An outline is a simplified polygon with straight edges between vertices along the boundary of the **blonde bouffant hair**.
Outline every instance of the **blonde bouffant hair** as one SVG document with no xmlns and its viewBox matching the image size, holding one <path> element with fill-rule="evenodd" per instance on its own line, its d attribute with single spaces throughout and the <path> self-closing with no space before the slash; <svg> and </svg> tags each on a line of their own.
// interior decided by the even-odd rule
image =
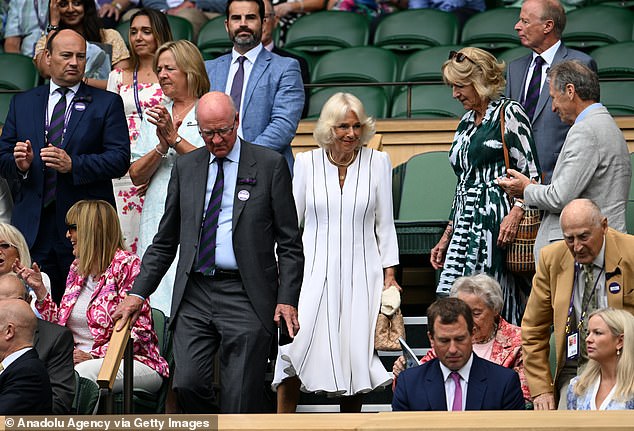
<svg viewBox="0 0 634 431">
<path fill-rule="evenodd" d="M 366 146 L 375 134 L 375 122 L 373 118 L 368 116 L 362 103 L 357 97 L 349 93 L 338 92 L 331 96 L 322 108 L 319 119 L 313 131 L 313 136 L 318 145 L 322 148 L 328 149 L 330 145 L 334 142 L 335 136 L 334 127 L 342 121 L 349 112 L 355 113 L 361 125 L 361 129 L 359 142 L 360 146 Z"/>
<path fill-rule="evenodd" d="M 125 250 L 125 245 L 118 217 L 116 211 L 110 203 L 102 200 L 81 200 L 74 204 L 68 211 L 66 217 L 66 223 L 77 225 L 77 246 L 78 271 L 82 276 L 89 276 L 95 268 L 98 274 L 104 273 L 112 261 L 118 249 Z"/>
<path fill-rule="evenodd" d="M 634 316 L 630 313 L 621 309 L 607 308 L 597 310 L 590 314 L 589 319 L 594 316 L 598 316 L 605 322 L 613 336 L 618 337 L 623 337 L 623 346 L 619 353 L 615 352 L 618 358 L 615 391 L 615 399 L 624 402 L 634 398 L 634 359 Z M 579 396 L 585 393 L 593 383 L 599 379 L 601 375 L 601 364 L 593 359 L 589 359 L 574 388 L 574 392 Z"/>
<path fill-rule="evenodd" d="M 506 83 L 504 76 L 505 62 L 498 62 L 496 58 L 491 54 L 483 49 L 472 47 L 466 47 L 457 51 L 467 57 L 459 63 L 456 58 L 445 61 L 442 66 L 442 70 L 444 82 L 448 85 L 455 84 L 465 86 L 471 84 L 473 85 L 477 94 L 483 99 L 496 100 L 500 98 L 503 93 Z"/>
</svg>

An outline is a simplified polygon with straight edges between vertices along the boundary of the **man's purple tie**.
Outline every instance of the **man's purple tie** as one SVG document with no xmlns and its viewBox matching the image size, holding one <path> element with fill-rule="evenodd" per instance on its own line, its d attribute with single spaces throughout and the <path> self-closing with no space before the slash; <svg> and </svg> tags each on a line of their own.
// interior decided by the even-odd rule
<svg viewBox="0 0 634 431">
<path fill-rule="evenodd" d="M 231 89 L 230 95 L 234 103 L 237 112 L 240 112 L 241 99 L 244 80 L 244 66 L 243 64 L 246 58 L 247 57 L 241 56 L 237 58 L 239 66 L 237 71 L 234 76 L 232 84 Z"/>
<path fill-rule="evenodd" d="M 542 75 L 542 67 L 545 61 L 541 56 L 537 56 L 534 61 L 534 67 L 533 71 L 526 94 L 524 105 L 525 110 L 529 119 L 532 120 L 533 118 L 540 94 Z"/>
<path fill-rule="evenodd" d="M 66 95 L 69 89 L 64 87 L 59 87 L 56 91 L 60 93 L 61 97 L 54 107 L 51 117 L 47 132 L 48 144 L 58 147 L 61 145 L 64 133 L 66 108 L 67 104 L 66 99 Z M 46 168 L 44 182 L 44 198 L 43 203 L 45 208 L 55 200 L 57 173 L 53 168 Z"/>
<path fill-rule="evenodd" d="M 217 165 L 217 174 L 205 215 L 201 231 L 198 259 L 198 270 L 205 275 L 212 275 L 215 268 L 215 254 L 217 231 L 224 184 L 224 177 L 223 166 L 224 158 L 214 158 Z"/>
<path fill-rule="evenodd" d="M 460 382 L 460 375 L 456 372 L 451 372 L 450 375 L 453 380 L 455 384 L 455 390 L 452 411 L 462 411 L 462 390 Z"/>
</svg>

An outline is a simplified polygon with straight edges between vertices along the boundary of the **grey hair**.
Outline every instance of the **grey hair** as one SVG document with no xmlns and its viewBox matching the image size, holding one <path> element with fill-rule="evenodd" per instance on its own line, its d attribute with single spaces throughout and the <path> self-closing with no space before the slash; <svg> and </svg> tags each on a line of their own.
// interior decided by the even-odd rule
<svg viewBox="0 0 634 431">
<path fill-rule="evenodd" d="M 567 60 L 555 65 L 549 70 L 548 75 L 553 85 L 554 89 L 560 93 L 564 93 L 567 85 L 572 84 L 577 95 L 584 101 L 600 101 L 600 86 L 597 74 L 584 64 L 577 60 Z"/>
<path fill-rule="evenodd" d="M 488 275 L 483 273 L 460 277 L 455 280 L 450 291 L 450 296 L 456 297 L 461 293 L 472 294 L 482 299 L 488 307 L 492 309 L 496 314 L 500 313 L 503 307 L 504 302 L 500 285 L 495 279 Z"/>
</svg>

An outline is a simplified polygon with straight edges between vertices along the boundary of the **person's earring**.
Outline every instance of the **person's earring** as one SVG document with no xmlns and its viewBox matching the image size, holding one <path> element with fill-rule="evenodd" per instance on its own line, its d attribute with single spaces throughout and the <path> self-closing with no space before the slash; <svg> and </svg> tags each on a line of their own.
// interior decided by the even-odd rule
<svg viewBox="0 0 634 431">
<path fill-rule="evenodd" d="M 617 357 L 620 357 L 621 353 L 622 348 L 621 350 L 621 348 L 617 348 L 616 353 Z"/>
</svg>

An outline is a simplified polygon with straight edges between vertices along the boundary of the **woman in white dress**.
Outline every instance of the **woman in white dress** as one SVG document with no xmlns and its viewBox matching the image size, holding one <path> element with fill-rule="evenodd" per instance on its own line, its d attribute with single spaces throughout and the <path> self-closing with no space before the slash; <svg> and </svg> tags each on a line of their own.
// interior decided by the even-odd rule
<svg viewBox="0 0 634 431">
<path fill-rule="evenodd" d="M 607 308 L 593 312 L 590 316 L 588 322 L 588 335 L 586 339 L 588 362 L 581 374 L 571 380 L 567 394 L 567 409 L 572 410 L 611 410 L 634 409 L 634 316 L 628 311 Z"/>
<path fill-rule="evenodd" d="M 391 163 L 388 155 L 365 147 L 374 134 L 374 120 L 367 116 L 359 99 L 348 93 L 336 93 L 324 105 L 314 133 L 319 149 L 297 155 L 294 172 L 293 189 L 300 224 L 304 225 L 303 240 L 305 259 L 304 275 L 298 309 L 300 330 L 291 344 L 279 348 L 273 385 L 278 390 L 278 412 L 295 412 L 300 391 L 325 393 L 340 397 L 341 412 L 357 412 L 361 410 L 363 393 L 391 383 L 391 377 L 381 363 L 374 348 L 374 334 L 382 290 L 392 286 L 399 287 L 395 279 L 395 267 L 398 263 L 398 247 L 392 212 Z"/>
<path fill-rule="evenodd" d="M 171 170 L 177 157 L 205 145 L 200 135 L 195 117 L 195 107 L 199 98 L 209 91 L 210 84 L 200 52 L 194 44 L 185 40 L 169 41 L 159 47 L 154 58 L 154 65 L 163 93 L 169 98 L 169 102 L 153 106 L 145 111 L 136 147 L 132 152 L 133 162 L 128 172 L 134 185 L 139 186 L 148 184 L 142 211 L 139 233 L 138 255 L 142 257 L 158 229 L 158 225 L 163 213 Z M 171 315 L 171 300 L 178 258 L 177 257 L 150 299 L 152 307 L 157 308 L 164 312 L 167 316 Z"/>
</svg>

